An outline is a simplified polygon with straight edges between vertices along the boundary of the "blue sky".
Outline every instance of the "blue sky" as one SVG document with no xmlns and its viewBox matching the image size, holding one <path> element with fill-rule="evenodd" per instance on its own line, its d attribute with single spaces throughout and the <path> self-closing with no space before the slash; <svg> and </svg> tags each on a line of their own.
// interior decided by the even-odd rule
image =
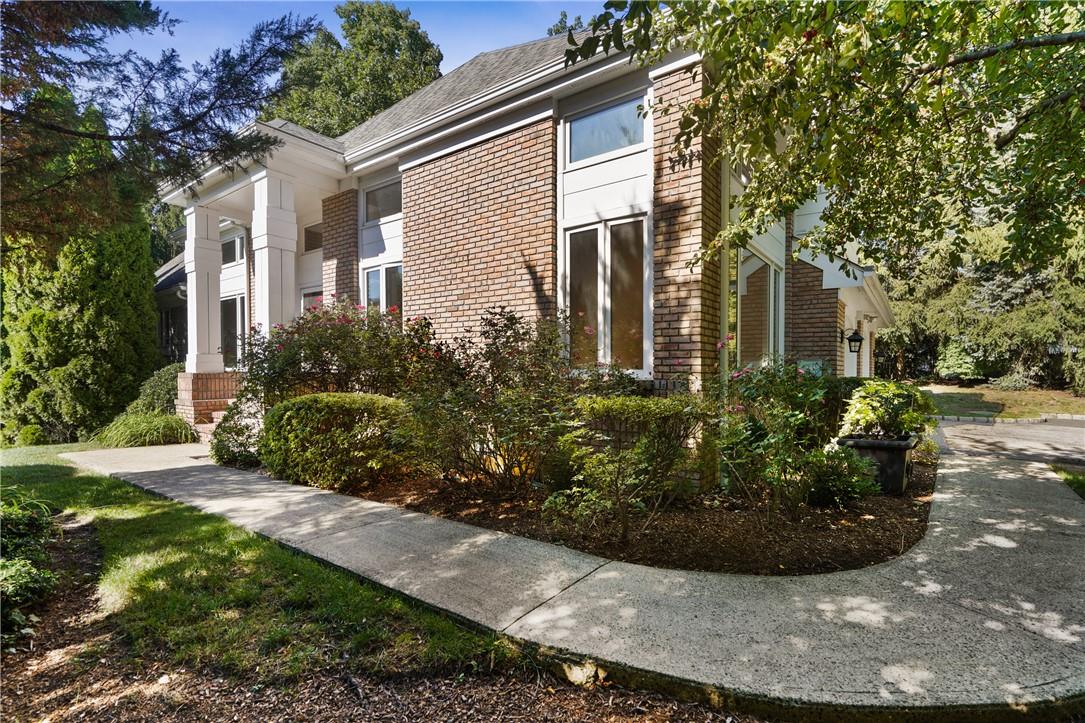
<svg viewBox="0 0 1085 723">
<path fill-rule="evenodd" d="M 406 8 L 443 52 L 442 72 L 446 73 L 480 52 L 515 44 L 542 37 L 564 8 L 571 17 L 582 15 L 586 21 L 603 9 L 603 0 L 592 2 L 396 2 L 397 7 Z M 194 0 L 186 2 L 158 2 L 154 3 L 180 22 L 172 36 L 163 34 L 122 36 L 110 43 L 115 50 L 130 48 L 144 55 L 155 57 L 165 48 L 176 48 L 185 64 L 205 60 L 215 48 L 233 46 L 246 36 L 255 23 L 292 12 L 303 16 L 314 15 L 336 34 L 340 35 L 339 17 L 334 12 L 336 2 L 219 2 Z"/>
</svg>

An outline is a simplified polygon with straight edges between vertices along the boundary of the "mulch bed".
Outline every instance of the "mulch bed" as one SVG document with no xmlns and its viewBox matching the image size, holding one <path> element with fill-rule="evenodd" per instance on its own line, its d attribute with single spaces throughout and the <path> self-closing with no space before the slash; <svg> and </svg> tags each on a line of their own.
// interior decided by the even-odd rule
<svg viewBox="0 0 1085 723">
<path fill-rule="evenodd" d="M 897 557 L 921 539 L 925 531 L 936 474 L 934 466 L 915 464 L 907 492 L 901 497 L 881 495 L 866 498 L 849 510 L 804 508 L 799 519 L 789 520 L 779 516 L 768 517 L 763 510 L 751 509 L 744 501 L 724 496 L 706 498 L 660 513 L 642 533 L 638 525 L 627 543 L 620 542 L 616 530 L 598 528 L 581 531 L 548 523 L 542 516 L 543 493 L 529 493 L 508 500 L 473 485 L 434 479 L 381 484 L 358 491 L 359 496 L 479 526 L 565 546 L 615 560 L 667 568 L 763 575 L 802 575 L 861 568 Z"/>
<path fill-rule="evenodd" d="M 36 614 L 42 619 L 33 637 L 21 643 L 16 651 L 2 653 L 3 683 L 0 700 L 5 720 L 179 721 L 430 721 L 723 721 L 757 723 L 753 718 L 611 686 L 585 690 L 562 684 L 546 675 L 522 671 L 484 675 L 412 677 L 396 679 L 359 675 L 348 670 L 322 670 L 285 685 L 266 680 L 221 677 L 212 668 L 190 669 L 163 659 L 134 659 L 121 636 L 99 610 L 95 595 L 102 560 L 93 526 L 68 519 L 63 537 L 50 548 L 62 583 Z"/>
</svg>

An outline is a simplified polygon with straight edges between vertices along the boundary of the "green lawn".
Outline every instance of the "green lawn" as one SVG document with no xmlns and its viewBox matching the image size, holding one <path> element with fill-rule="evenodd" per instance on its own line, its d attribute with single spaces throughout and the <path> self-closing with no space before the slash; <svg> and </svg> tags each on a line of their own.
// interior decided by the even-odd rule
<svg viewBox="0 0 1085 723">
<path fill-rule="evenodd" d="M 958 387 L 934 385 L 923 388 L 933 397 L 940 414 L 950 416 L 981 416 L 1001 418 L 1026 418 L 1058 413 L 1085 414 L 1085 397 L 1076 397 L 1066 391 L 1048 390 L 1006 391 L 985 387 Z"/>
<path fill-rule="evenodd" d="M 84 444 L 2 450 L 2 480 L 5 492 L 14 485 L 58 509 L 91 516 L 98 531 L 104 558 L 99 588 L 100 604 L 123 633 L 134 657 L 149 657 L 211 668 L 227 673 L 285 680 L 335 665 L 378 674 L 448 672 L 507 662 L 513 655 L 504 643 L 463 629 L 449 619 L 281 547 L 216 517 L 147 493 L 114 479 L 82 473 L 58 458 L 57 453 L 89 448 Z"/>
<path fill-rule="evenodd" d="M 1055 471 L 1080 497 L 1085 498 L 1085 467 L 1081 466 L 1067 465 L 1052 465 Z"/>
</svg>

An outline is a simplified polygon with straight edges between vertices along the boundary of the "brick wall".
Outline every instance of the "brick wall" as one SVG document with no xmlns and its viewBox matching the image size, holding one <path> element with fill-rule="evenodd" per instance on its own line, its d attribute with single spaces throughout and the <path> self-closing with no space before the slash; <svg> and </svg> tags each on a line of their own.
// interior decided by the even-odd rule
<svg viewBox="0 0 1085 723">
<path fill-rule="evenodd" d="M 656 378 L 673 378 L 691 374 L 695 379 L 715 372 L 717 365 L 716 343 L 719 338 L 720 275 L 718 263 L 688 267 L 689 262 L 718 231 L 721 217 L 721 179 L 718 165 L 713 162 L 715 148 L 711 141 L 695 143 L 687 157 L 679 158 L 674 147 L 681 113 L 653 116 L 655 186 L 654 191 L 654 374 Z M 656 104 L 688 103 L 702 94 L 702 75 L 681 70 L 656 79 L 653 86 Z"/>
<path fill-rule="evenodd" d="M 404 248 L 403 252 L 404 312 L 407 316 L 423 315 L 431 318 L 439 335 L 447 337 L 463 333 L 465 327 L 476 328 L 484 310 L 502 305 L 525 316 L 552 315 L 556 308 L 556 137 L 554 120 L 546 119 L 403 172 Z"/>
<path fill-rule="evenodd" d="M 323 199 L 322 204 L 323 237 L 322 256 L 322 292 L 326 300 L 330 301 L 332 296 L 356 302 L 360 301 L 358 270 L 359 226 L 359 194 L 357 190 L 351 189 Z"/>
<path fill-rule="evenodd" d="M 236 397 L 239 379 L 236 372 L 210 373 L 189 373 L 185 372 L 178 375 L 178 395 L 175 401 L 177 414 L 191 424 L 211 422 L 214 411 L 224 411 L 229 403 Z"/>
<path fill-rule="evenodd" d="M 793 257 L 793 217 L 789 215 L 786 221 L 785 320 L 785 353 L 788 358 L 794 360 L 814 360 L 822 362 L 827 372 L 838 374 L 843 373 L 843 359 L 844 347 L 839 341 L 839 331 L 844 327 L 844 308 L 837 289 L 822 289 L 823 272 L 819 268 Z"/>
</svg>

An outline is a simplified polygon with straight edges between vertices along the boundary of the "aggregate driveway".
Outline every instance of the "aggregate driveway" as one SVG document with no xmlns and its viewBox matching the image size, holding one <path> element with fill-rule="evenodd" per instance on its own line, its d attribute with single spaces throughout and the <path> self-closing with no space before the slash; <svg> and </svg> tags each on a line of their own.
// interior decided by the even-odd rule
<svg viewBox="0 0 1085 723">
<path fill-rule="evenodd" d="M 941 422 L 938 431 L 940 444 L 944 451 L 974 455 L 978 454 L 1010 458 L 1085 465 L 1085 422 L 1079 422 L 1059 420 L 1035 424 L 992 424 L 946 421 Z"/>
<path fill-rule="evenodd" d="M 211 465 L 201 444 L 65 454 L 77 465 L 117 477 L 215 514 L 449 612 L 524 641 L 596 661 L 604 669 L 632 670 L 716 692 L 748 707 L 831 717 L 849 712 L 923 716 L 935 709 L 960 716 L 1041 709 L 1061 700 L 1061 714 L 1085 705 L 1085 504 L 1041 462 L 950 452 L 943 459 L 927 536 L 897 560 L 861 570 L 812 576 L 776 578 L 667 570 L 615 562 L 548 544 Z M 946 425 L 949 448 L 962 449 L 962 438 Z"/>
</svg>

